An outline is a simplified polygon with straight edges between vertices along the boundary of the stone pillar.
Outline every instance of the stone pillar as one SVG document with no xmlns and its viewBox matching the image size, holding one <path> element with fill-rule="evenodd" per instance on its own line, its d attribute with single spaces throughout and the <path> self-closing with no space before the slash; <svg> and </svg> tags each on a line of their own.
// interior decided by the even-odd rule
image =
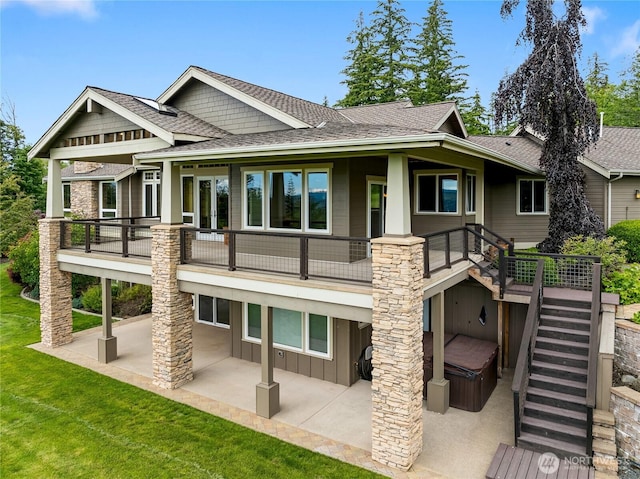
<svg viewBox="0 0 640 479">
<path fill-rule="evenodd" d="M 51 347 L 61 346 L 72 341 L 72 312 L 71 289 L 71 273 L 61 271 L 58 265 L 57 254 L 60 246 L 61 224 L 59 219 L 44 218 L 39 223 L 40 286 L 40 302 L 41 314 L 40 318 L 41 334 L 41 340 L 44 346 Z"/>
<path fill-rule="evenodd" d="M 174 389 L 193 379 L 192 354 L 193 311 L 190 294 L 178 291 L 177 270 L 180 260 L 180 226 L 161 224 L 152 227 L 152 251 L 151 255 L 152 265 L 152 350 L 153 372 L 154 384 L 165 389 Z"/>
<path fill-rule="evenodd" d="M 371 239 L 373 276 L 372 287 L 373 294 L 372 329 L 373 356 L 372 405 L 372 458 L 380 463 L 405 470 L 409 469 L 422 450 L 423 442 L 422 401 L 423 382 L 422 315 L 423 253 L 424 239 L 415 237 L 386 237 Z"/>
<path fill-rule="evenodd" d="M 73 181 L 71 184 L 71 210 L 73 214 L 83 218 L 88 218 L 93 219 L 99 217 L 99 199 L 98 188 L 99 182 L 93 181 Z"/>
</svg>

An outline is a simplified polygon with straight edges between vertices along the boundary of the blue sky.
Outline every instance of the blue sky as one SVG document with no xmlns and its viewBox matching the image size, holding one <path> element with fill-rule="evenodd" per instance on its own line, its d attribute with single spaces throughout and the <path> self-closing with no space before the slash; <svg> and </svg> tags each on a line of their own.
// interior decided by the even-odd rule
<svg viewBox="0 0 640 479">
<path fill-rule="evenodd" d="M 331 105 L 346 94 L 341 71 L 345 66 L 344 56 L 349 48 L 346 38 L 353 29 L 360 10 L 367 19 L 376 6 L 376 1 L 236 1 L 0 0 L 1 62 L 1 89 L 3 105 L 14 104 L 18 125 L 24 130 L 28 143 L 34 143 L 83 90 L 88 85 L 151 98 L 157 97 L 190 65 L 195 65 L 319 103 L 326 95 Z M 468 66 L 470 94 L 477 88 L 486 105 L 504 73 L 513 71 L 528 53 L 526 46 L 516 47 L 515 42 L 524 24 L 523 8 L 507 21 L 499 17 L 500 0 L 445 0 L 445 7 L 453 24 L 455 47 Z M 583 49 L 581 65 L 596 51 L 609 65 L 610 79 L 618 81 L 618 73 L 629 66 L 632 54 L 640 44 L 640 3 L 636 0 L 583 0 L 583 8 L 590 23 L 582 35 Z M 409 21 L 421 22 L 431 1 L 402 1 Z"/>
</svg>

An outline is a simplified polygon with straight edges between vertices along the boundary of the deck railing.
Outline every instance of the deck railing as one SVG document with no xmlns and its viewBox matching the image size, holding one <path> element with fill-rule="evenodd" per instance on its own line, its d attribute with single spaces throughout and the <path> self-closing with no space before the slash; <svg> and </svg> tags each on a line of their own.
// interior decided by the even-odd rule
<svg viewBox="0 0 640 479">
<path fill-rule="evenodd" d="M 523 261 L 520 259 L 543 259 L 544 265 L 543 281 L 545 286 L 562 287 L 583 290 L 592 290 L 593 269 L 594 264 L 599 262 L 601 258 L 594 256 L 581 256 L 515 251 L 514 255 L 509 256 L 505 264 L 507 269 L 506 274 L 509 278 L 513 278 L 514 284 L 527 285 L 533 284 L 535 273 L 535 263 Z"/>
<path fill-rule="evenodd" d="M 369 256 L 369 239 L 362 237 L 347 237 L 237 230 L 192 228 L 182 228 L 181 233 L 181 263 L 186 264 L 201 264 L 225 267 L 232 271 L 239 270 L 248 270 L 296 275 L 303 280 L 319 278 L 367 283 L 371 282 L 371 262 Z"/>
<path fill-rule="evenodd" d="M 124 257 L 134 256 L 147 258 L 151 258 L 151 226 L 158 223 L 159 217 L 133 217 L 131 218 L 110 218 L 66 220 L 61 220 L 60 248 L 81 250 L 87 253 L 95 252 L 104 253 L 114 253 Z"/>
<path fill-rule="evenodd" d="M 586 398 L 587 416 L 587 455 L 591 456 L 593 451 L 593 437 L 592 433 L 593 425 L 593 411 L 596 406 L 597 368 L 599 346 L 600 342 L 601 298 L 601 264 L 596 262 L 593 266 L 592 283 L 593 287 L 592 292 L 592 298 L 590 322 L 589 354 L 588 359 L 588 368 Z"/>
<path fill-rule="evenodd" d="M 517 445 L 517 440 L 520 435 L 521 429 L 521 418 L 523 418 L 525 398 L 526 398 L 536 336 L 540 319 L 540 314 L 544 289 L 543 277 L 544 267 L 544 260 L 539 258 L 536 262 L 535 273 L 532 292 L 526 318 L 517 361 L 512 384 L 514 407 L 515 444 Z"/>
</svg>

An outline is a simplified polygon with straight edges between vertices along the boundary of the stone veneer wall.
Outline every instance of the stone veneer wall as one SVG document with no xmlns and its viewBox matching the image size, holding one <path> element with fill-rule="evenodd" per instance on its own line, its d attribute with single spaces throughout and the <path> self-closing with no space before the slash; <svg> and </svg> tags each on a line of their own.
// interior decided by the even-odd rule
<svg viewBox="0 0 640 479">
<path fill-rule="evenodd" d="M 616 444 L 619 458 L 630 459 L 636 461 L 640 460 L 640 393 L 625 386 L 620 387 L 615 387 L 611 389 L 611 410 L 615 417 Z"/>
<path fill-rule="evenodd" d="M 77 215 L 83 218 L 99 218 L 99 196 L 98 192 L 99 182 L 95 181 L 73 181 L 71 184 L 71 210 L 74 215 Z"/>
<path fill-rule="evenodd" d="M 618 366 L 625 370 L 640 376 L 640 325 L 627 320 L 616 320 L 615 347 L 615 360 Z"/>
<path fill-rule="evenodd" d="M 90 162 L 78 161 L 74 161 L 73 165 L 73 169 L 74 173 L 79 174 L 88 173 L 94 171 L 104 165 L 101 163 Z"/>
<path fill-rule="evenodd" d="M 193 379 L 192 355 L 193 343 L 193 314 L 190 294 L 178 291 L 177 270 L 180 260 L 180 226 L 160 224 L 152 227 L 152 304 L 152 353 L 154 385 L 168 389 L 174 389 Z"/>
<path fill-rule="evenodd" d="M 39 221 L 40 291 L 40 307 L 41 311 L 40 322 L 42 344 L 48 347 L 56 347 L 72 342 L 72 310 L 71 287 L 71 273 L 61 271 L 58 266 L 57 254 L 60 244 L 61 224 L 59 219 L 46 218 Z"/>
<path fill-rule="evenodd" d="M 422 319 L 423 239 L 414 237 L 404 238 L 384 237 L 372 240 L 373 294 L 372 329 L 373 358 L 372 403 L 372 458 L 378 462 L 405 470 L 409 469 L 422 450 L 423 442 L 422 400 L 423 380 Z"/>
</svg>

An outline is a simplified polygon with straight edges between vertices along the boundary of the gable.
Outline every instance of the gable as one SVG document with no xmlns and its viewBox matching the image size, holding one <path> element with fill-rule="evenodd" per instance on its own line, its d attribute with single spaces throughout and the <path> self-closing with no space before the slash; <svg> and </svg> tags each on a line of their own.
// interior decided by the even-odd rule
<svg viewBox="0 0 640 479">
<path fill-rule="evenodd" d="M 204 121 L 233 134 L 239 134 L 256 133 L 289 129 L 288 125 L 237 99 L 199 80 L 192 78 L 173 96 L 168 104 L 188 113 Z"/>
<path fill-rule="evenodd" d="M 64 146 L 65 141 L 77 138 L 98 135 L 142 129 L 140 126 L 108 109 L 102 108 L 100 113 L 83 111 L 78 113 L 67 127 L 63 129 L 55 139 L 53 145 L 60 147 Z"/>
</svg>

